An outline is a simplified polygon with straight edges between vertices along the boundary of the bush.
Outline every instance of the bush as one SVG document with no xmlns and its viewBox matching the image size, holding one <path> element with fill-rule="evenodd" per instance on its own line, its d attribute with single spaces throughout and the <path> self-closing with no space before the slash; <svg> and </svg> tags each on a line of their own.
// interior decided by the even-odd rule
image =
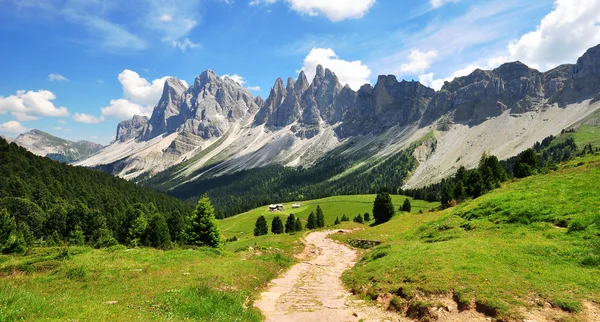
<svg viewBox="0 0 600 322">
<path fill-rule="evenodd" d="M 578 218 L 571 221 L 568 227 L 568 232 L 582 231 L 586 229 L 588 225 L 584 220 Z"/>
<path fill-rule="evenodd" d="M 365 222 L 369 222 L 371 219 L 371 217 L 369 213 L 367 212 L 365 212 L 363 216 Z"/>
<path fill-rule="evenodd" d="M 402 207 L 402 211 L 407 212 L 409 212 L 410 213 L 412 208 L 411 205 L 410 201 L 407 197 L 404 202 Z"/>
</svg>

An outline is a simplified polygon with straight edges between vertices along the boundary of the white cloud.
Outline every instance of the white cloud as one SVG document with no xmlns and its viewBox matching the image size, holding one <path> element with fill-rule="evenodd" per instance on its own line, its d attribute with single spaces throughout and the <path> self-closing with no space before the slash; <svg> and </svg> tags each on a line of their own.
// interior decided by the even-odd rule
<svg viewBox="0 0 600 322">
<path fill-rule="evenodd" d="M 301 68 L 306 74 L 309 81 L 313 79 L 316 73 L 316 69 L 317 65 L 320 65 L 331 70 L 335 73 L 342 84 L 347 84 L 356 91 L 365 83 L 369 83 L 369 79 L 371 72 L 368 66 L 364 65 L 361 61 L 347 61 L 340 59 L 332 49 L 328 48 L 313 48 L 304 60 L 303 68 Z"/>
<path fill-rule="evenodd" d="M 493 69 L 497 67 L 508 60 L 508 57 L 504 56 L 497 56 L 489 59 L 481 63 L 470 64 L 454 72 L 450 77 L 444 78 L 436 79 L 433 72 L 426 74 L 418 76 L 420 82 L 425 85 L 437 90 L 441 89 L 445 81 L 451 81 L 458 77 L 466 76 L 470 74 L 477 69 L 489 70 Z"/>
<path fill-rule="evenodd" d="M 21 133 L 26 132 L 27 129 L 18 122 L 16 121 L 9 121 L 0 125 L 0 133 L 20 134 Z"/>
<path fill-rule="evenodd" d="M 130 119 L 135 115 L 145 116 L 149 116 L 152 114 L 153 106 L 143 106 L 132 102 L 126 99 L 119 99 L 115 100 L 111 100 L 109 106 L 101 108 L 102 118 L 105 116 L 120 120 Z"/>
<path fill-rule="evenodd" d="M 74 113 L 73 118 L 76 122 L 82 123 L 93 124 L 100 123 L 104 121 L 104 117 L 103 116 L 99 117 L 96 117 L 88 114 L 82 113 Z"/>
<path fill-rule="evenodd" d="M 460 0 L 430 0 L 430 3 L 433 8 L 439 8 L 446 4 L 451 2 L 455 3 L 459 1 Z"/>
<path fill-rule="evenodd" d="M 243 86 L 246 82 L 244 78 L 244 77 L 241 76 L 237 74 L 234 74 L 232 75 L 227 74 L 222 76 L 225 77 L 229 78 L 233 80 L 239 84 Z"/>
<path fill-rule="evenodd" d="M 58 120 L 57 122 L 61 124 L 66 125 L 66 121 L 64 120 Z"/>
<path fill-rule="evenodd" d="M 182 52 L 186 52 L 186 50 L 192 48 L 197 48 L 202 46 L 199 44 L 194 43 L 188 38 L 186 38 L 182 41 L 171 41 L 171 45 L 174 47 L 179 48 Z"/>
<path fill-rule="evenodd" d="M 166 76 L 159 79 L 155 79 L 151 83 L 134 71 L 126 69 L 117 76 L 122 85 L 124 97 L 136 104 L 145 105 L 156 105 L 161 97 L 165 81 L 171 76 Z"/>
<path fill-rule="evenodd" d="M 251 91 L 259 91 L 261 90 L 260 86 L 246 86 L 247 84 L 247 82 L 243 76 L 236 74 L 231 75 L 227 74 L 226 74 L 221 77 L 225 78 L 226 77 L 231 79 L 239 84 L 244 87 Z"/>
<path fill-rule="evenodd" d="M 421 73 L 430 68 L 431 64 L 438 56 L 438 51 L 432 50 L 426 52 L 422 52 L 418 50 L 412 50 L 408 57 L 410 63 L 402 64 L 399 70 L 403 73 L 407 73 L 411 75 Z"/>
<path fill-rule="evenodd" d="M 169 22 L 173 20 L 173 17 L 171 15 L 167 14 L 164 14 L 159 17 L 159 19 L 160 21 L 165 22 Z"/>
<path fill-rule="evenodd" d="M 520 39 L 510 43 L 508 49 L 512 59 L 518 59 L 528 65 L 545 70 L 563 63 L 572 63 L 587 49 L 600 43 L 600 0 L 556 0 L 552 11 L 542 19 L 536 30 L 523 35 Z"/>
<path fill-rule="evenodd" d="M 165 81 L 172 76 L 167 76 L 149 81 L 142 77 L 137 72 L 126 69 L 117 76 L 123 88 L 123 98 L 115 99 L 111 100 L 109 105 L 101 108 L 101 115 L 98 117 L 92 115 L 81 113 L 77 113 L 72 118 L 78 122 L 85 123 L 99 123 L 105 121 L 106 118 L 111 118 L 119 120 L 131 119 L 134 115 L 149 116 L 152 114 L 153 108 L 161 98 Z M 187 82 L 180 80 L 187 87 Z"/>
<path fill-rule="evenodd" d="M 38 119 L 39 116 L 51 116 L 56 117 L 69 115 L 68 111 L 66 107 L 56 107 L 51 101 L 57 98 L 52 92 L 46 90 L 30 91 L 20 90 L 14 95 L 12 95 L 5 98 L 0 96 L 0 114 L 4 114 L 10 112 L 17 120 L 26 121 Z"/>
<path fill-rule="evenodd" d="M 377 0 L 329 0 L 325 1 L 321 0 L 285 0 L 290 6 L 294 10 L 302 14 L 306 14 L 312 16 L 324 15 L 331 21 L 336 22 L 348 19 L 356 19 L 361 18 L 366 14 L 376 1 Z M 249 5 L 272 4 L 277 0 L 252 0 Z"/>
<path fill-rule="evenodd" d="M 65 77 L 57 73 L 58 74 L 54 74 L 52 73 L 48 75 L 48 80 L 51 81 L 67 81 L 69 80 Z"/>
</svg>

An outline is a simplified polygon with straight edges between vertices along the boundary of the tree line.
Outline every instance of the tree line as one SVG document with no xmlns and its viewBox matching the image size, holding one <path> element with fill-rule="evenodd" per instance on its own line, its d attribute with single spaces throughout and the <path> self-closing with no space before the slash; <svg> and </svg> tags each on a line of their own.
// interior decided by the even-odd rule
<svg viewBox="0 0 600 322">
<path fill-rule="evenodd" d="M 310 167 L 286 167 L 279 165 L 271 165 L 259 168 L 242 171 L 187 183 L 167 192 L 171 195 L 183 199 L 194 200 L 200 195 L 206 193 L 212 200 L 217 210 L 217 218 L 226 218 L 270 203 L 317 199 L 335 195 L 372 194 L 382 191 L 395 192 L 418 164 L 413 154 L 416 144 L 390 157 L 384 161 L 374 166 L 365 165 L 345 176 L 332 180 L 337 175 L 354 166 L 356 161 L 366 157 L 366 152 L 362 151 L 351 154 L 339 149 L 330 152 L 320 161 Z M 158 189 L 164 188 L 159 184 L 160 180 L 155 178 L 139 182 Z M 217 164 L 198 171 L 209 171 Z"/>
<path fill-rule="evenodd" d="M 34 245 L 84 244 L 99 247 L 121 244 L 157 246 L 165 244 L 164 233 L 169 232 L 169 242 L 182 243 L 186 242 L 181 233 L 194 209 L 194 205 L 99 171 L 63 164 L 31 153 L 15 144 L 0 138 L 0 250 L 6 252 L 19 250 Z"/>
</svg>

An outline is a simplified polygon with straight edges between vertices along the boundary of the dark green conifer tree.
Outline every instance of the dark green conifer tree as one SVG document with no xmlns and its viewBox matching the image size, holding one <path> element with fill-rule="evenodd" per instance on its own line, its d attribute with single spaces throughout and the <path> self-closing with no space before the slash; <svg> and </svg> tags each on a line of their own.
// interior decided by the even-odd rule
<svg viewBox="0 0 600 322">
<path fill-rule="evenodd" d="M 410 201 L 407 197 L 404 202 L 402 207 L 402 211 L 410 213 L 412 208 Z"/>
<path fill-rule="evenodd" d="M 386 192 L 382 192 L 377 195 L 374 201 L 373 210 L 373 216 L 375 220 L 376 224 L 384 223 L 390 220 L 394 214 L 394 209 L 390 195 Z"/>
<path fill-rule="evenodd" d="M 283 223 L 280 217 L 279 216 L 275 216 L 272 221 L 271 230 L 273 234 L 280 234 L 284 233 L 284 228 Z"/>
<path fill-rule="evenodd" d="M 287 219 L 286 221 L 285 228 L 285 233 L 291 233 L 295 232 L 295 225 L 296 217 L 293 215 L 295 214 L 290 214 Z"/>
<path fill-rule="evenodd" d="M 325 227 L 325 221 L 323 212 L 319 205 L 318 205 L 316 209 L 316 223 L 319 228 Z"/>
<path fill-rule="evenodd" d="M 260 236 L 267 235 L 268 233 L 268 225 L 266 219 L 263 214 L 257 218 L 254 228 L 254 236 Z"/>
<path fill-rule="evenodd" d="M 217 248 L 221 247 L 221 237 L 213 207 L 208 196 L 204 195 L 199 200 L 196 208 L 188 220 L 188 226 L 186 230 L 186 235 L 188 242 L 193 245 L 206 246 Z"/>
<path fill-rule="evenodd" d="M 317 221 L 317 219 L 314 213 L 312 212 L 311 212 L 308 217 L 306 225 L 306 229 L 310 230 L 318 228 Z"/>
</svg>

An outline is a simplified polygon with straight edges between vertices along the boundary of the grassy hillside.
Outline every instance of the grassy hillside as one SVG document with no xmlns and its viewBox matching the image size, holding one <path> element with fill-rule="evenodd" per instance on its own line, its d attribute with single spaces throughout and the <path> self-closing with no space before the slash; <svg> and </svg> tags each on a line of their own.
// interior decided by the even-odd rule
<svg viewBox="0 0 600 322">
<path fill-rule="evenodd" d="M 435 306 L 437 294 L 445 294 L 452 297 L 463 307 L 470 307 L 494 317 L 508 319 L 523 318 L 523 309 L 543 308 L 546 304 L 574 314 L 583 314 L 585 300 L 600 303 L 600 281 L 597 277 L 600 270 L 600 154 L 575 159 L 561 166 L 559 171 L 511 182 L 496 190 L 479 198 L 444 211 L 397 215 L 391 222 L 356 233 L 337 237 L 341 239 L 360 238 L 383 240 L 383 244 L 368 252 L 355 268 L 344 275 L 345 282 L 357 293 L 373 297 L 388 294 L 392 299 L 394 308 L 406 312 L 410 308 Z M 573 315 L 574 321 L 583 319 L 582 315 Z"/>
<path fill-rule="evenodd" d="M 239 238 L 251 237 L 256 220 L 260 215 L 264 215 L 270 227 L 272 219 L 276 216 L 280 216 L 284 222 L 286 217 L 292 213 L 301 219 L 304 225 L 310 212 L 315 212 L 317 205 L 321 207 L 324 213 L 326 226 L 333 225 L 336 217 L 340 218 L 345 214 L 351 219 L 358 214 L 362 214 L 367 213 L 372 214 L 373 202 L 376 195 L 361 195 L 339 196 L 300 202 L 301 207 L 296 209 L 291 209 L 294 202 L 284 203 L 284 211 L 280 212 L 269 212 L 268 206 L 260 207 L 245 213 L 219 221 L 224 235 L 229 238 L 235 236 Z M 410 198 L 412 206 L 412 212 L 426 211 L 431 208 L 439 206 L 437 204 Z M 400 208 L 406 197 L 397 195 L 391 195 L 395 210 Z"/>
<path fill-rule="evenodd" d="M 304 246 L 299 240 L 303 234 L 287 234 L 256 237 L 251 235 L 257 217 L 264 213 L 270 221 L 275 214 L 262 207 L 219 222 L 225 237 L 237 236 L 241 240 L 226 243 L 222 250 L 203 248 L 178 249 L 165 251 L 149 248 L 128 249 L 123 246 L 100 249 L 85 247 L 53 247 L 33 248 L 25 255 L 0 255 L 0 321 L 29 320 L 84 320 L 107 321 L 122 320 L 137 321 L 160 320 L 241 321 L 262 321 L 261 313 L 253 309 L 251 303 L 266 283 L 295 262 L 293 255 L 303 250 Z M 319 204 L 322 208 L 328 225 L 333 224 L 335 217 L 346 213 L 351 218 L 359 213 L 371 212 L 374 195 L 336 197 L 304 202 L 301 208 L 292 212 L 304 220 Z M 425 210 L 436 204 L 413 200 L 413 211 Z M 393 195 L 394 204 L 397 209 L 406 198 Z M 292 211 L 290 202 L 279 216 L 287 215 Z M 351 227 L 358 225 L 348 223 L 342 226 Z"/>
</svg>

